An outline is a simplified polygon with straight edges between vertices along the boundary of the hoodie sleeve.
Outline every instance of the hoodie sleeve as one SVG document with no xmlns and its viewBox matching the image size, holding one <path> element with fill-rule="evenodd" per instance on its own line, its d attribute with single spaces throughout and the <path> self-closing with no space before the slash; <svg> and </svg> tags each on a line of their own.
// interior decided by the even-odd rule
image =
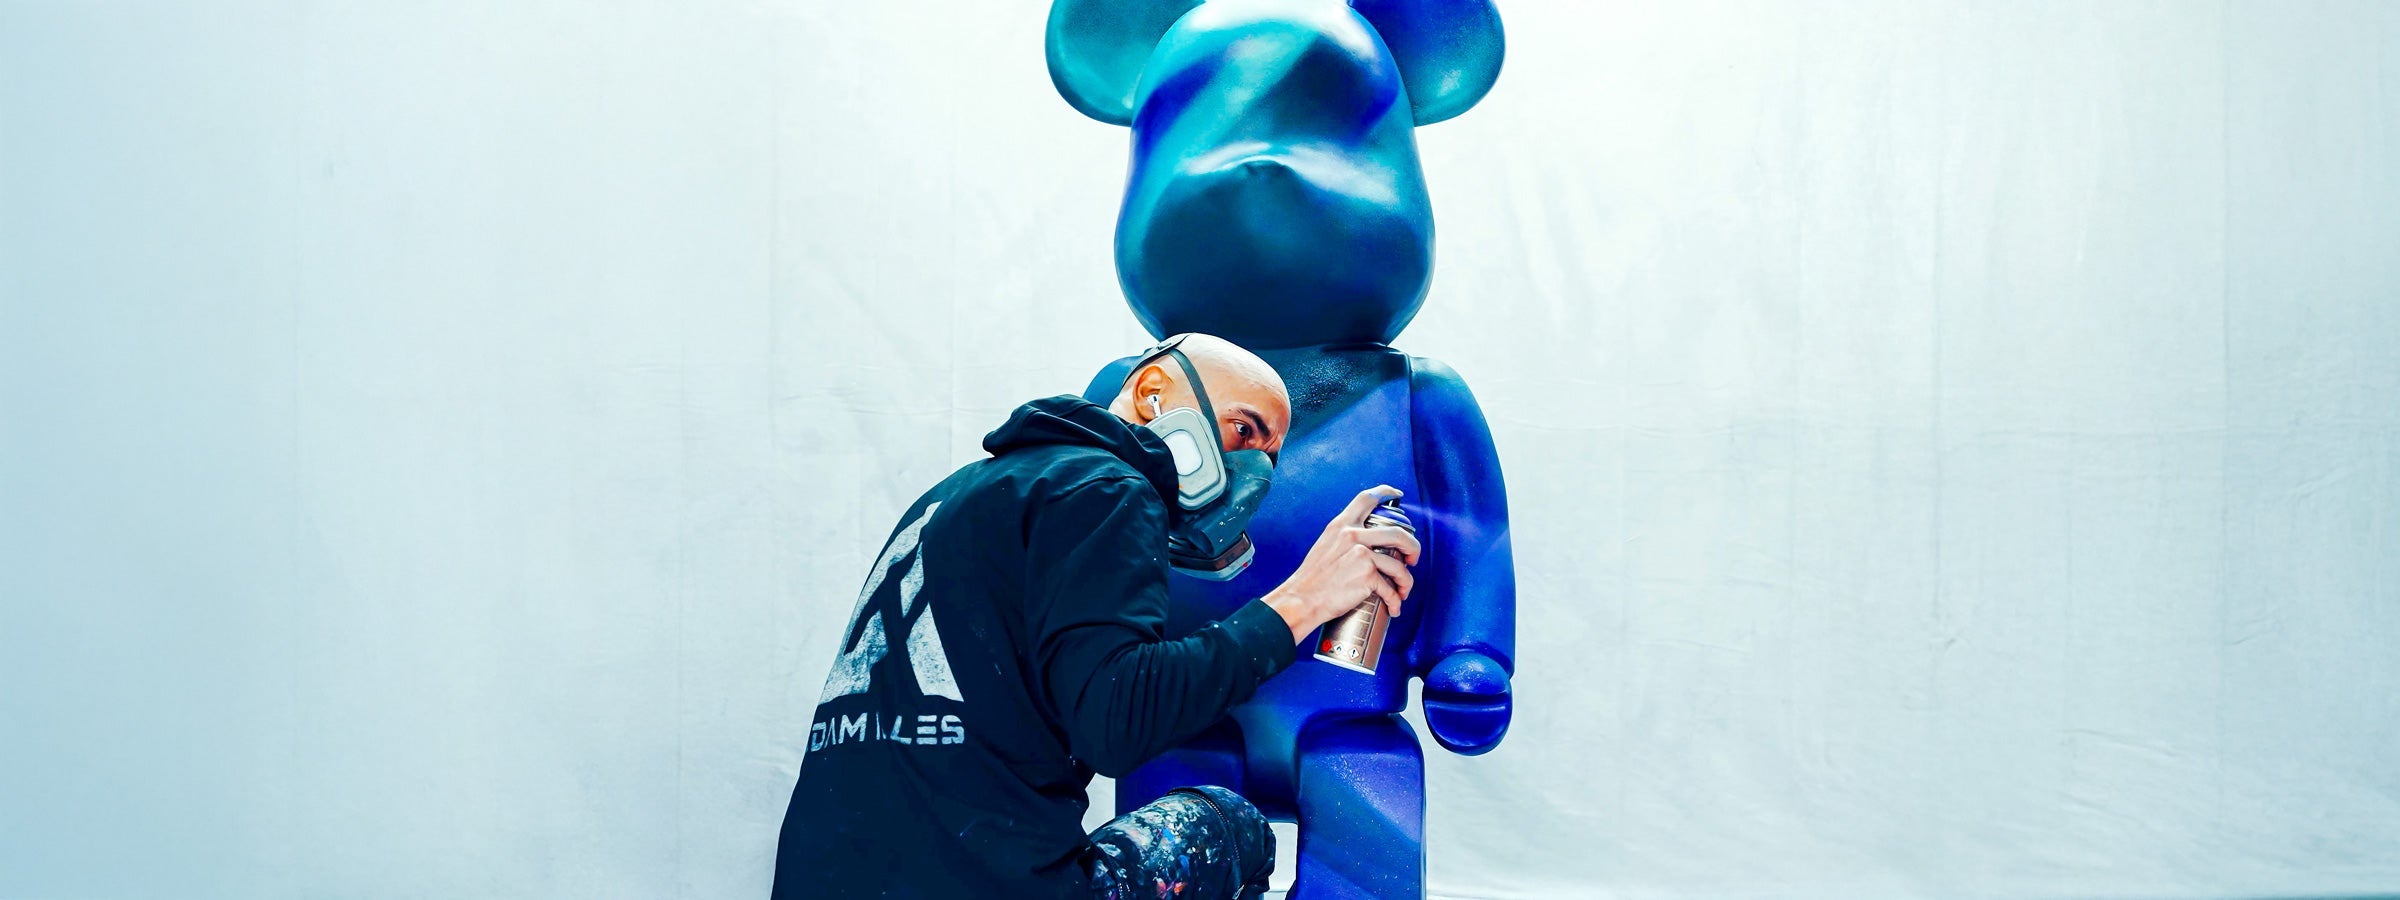
<svg viewBox="0 0 2400 900">
<path fill-rule="evenodd" d="M 1195 735 L 1253 694 L 1260 683 L 1292 663 L 1297 650 L 1284 619 L 1264 603 L 1253 599 L 1224 619 L 1177 640 L 1164 640 L 1170 570 L 1164 553 L 1165 508 L 1147 482 L 1131 476 L 1087 482 L 1053 497 L 1034 511 L 1028 538 L 1027 610 L 1036 684 L 1066 732 L 1071 754 L 1113 778 Z"/>
</svg>

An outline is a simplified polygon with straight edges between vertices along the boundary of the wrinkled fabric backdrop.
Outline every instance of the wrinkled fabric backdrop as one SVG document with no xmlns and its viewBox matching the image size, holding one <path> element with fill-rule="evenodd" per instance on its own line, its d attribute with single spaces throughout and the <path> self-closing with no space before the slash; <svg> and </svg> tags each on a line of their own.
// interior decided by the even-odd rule
<svg viewBox="0 0 2400 900">
<path fill-rule="evenodd" d="M 1023 399 L 1076 390 L 1100 363 L 1145 342 L 1116 291 L 1110 247 L 1127 134 L 1073 113 L 1046 80 L 1042 2 L 0 3 L 0 897 L 763 897 L 777 828 L 840 619 L 894 515 Z M 1495 754 L 1430 758 L 1430 877 L 1442 897 L 2319 895 L 2400 890 L 2400 5 L 2388 3 L 1516 3 L 1505 75 L 1479 109 L 1418 133 L 1441 232 L 1431 299 L 1397 346 L 1452 362 L 1481 396 L 1508 471 L 1521 595 L 1516 724 Z"/>
</svg>

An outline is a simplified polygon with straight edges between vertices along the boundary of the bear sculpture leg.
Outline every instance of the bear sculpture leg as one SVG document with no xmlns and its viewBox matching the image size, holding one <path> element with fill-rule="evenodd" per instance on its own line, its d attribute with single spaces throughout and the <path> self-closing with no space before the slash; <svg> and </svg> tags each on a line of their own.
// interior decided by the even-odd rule
<svg viewBox="0 0 2400 900">
<path fill-rule="evenodd" d="M 1298 764 L 1297 800 L 1300 813 L 1297 876 L 1287 900 L 1422 898 L 1424 894 L 1424 823 L 1423 756 L 1412 727 L 1398 715 L 1371 715 L 1313 722 L 1301 735 Z"/>
</svg>

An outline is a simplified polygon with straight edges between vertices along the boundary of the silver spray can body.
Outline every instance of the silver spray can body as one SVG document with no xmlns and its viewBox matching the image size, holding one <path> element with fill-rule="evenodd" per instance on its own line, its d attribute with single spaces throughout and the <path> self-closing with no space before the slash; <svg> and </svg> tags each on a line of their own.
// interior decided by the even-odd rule
<svg viewBox="0 0 2400 900">
<path fill-rule="evenodd" d="M 1367 674 L 1375 673 L 1388 629 L 1389 617 L 1379 597 L 1370 594 L 1353 610 L 1325 624 L 1320 631 L 1315 658 L 1333 665 Z M 1366 517 L 1364 524 L 1369 527 L 1396 527 L 1415 534 L 1413 524 L 1401 510 L 1396 499 L 1387 499 Z M 1390 550 L 1378 547 L 1376 552 L 1391 554 Z"/>
</svg>

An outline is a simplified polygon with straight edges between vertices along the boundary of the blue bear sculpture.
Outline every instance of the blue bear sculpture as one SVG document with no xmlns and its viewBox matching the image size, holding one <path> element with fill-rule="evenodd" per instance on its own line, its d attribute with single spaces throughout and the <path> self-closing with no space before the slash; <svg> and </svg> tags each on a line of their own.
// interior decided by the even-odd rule
<svg viewBox="0 0 2400 900">
<path fill-rule="evenodd" d="M 1504 487 L 1489 429 L 1466 384 L 1446 365 L 1388 347 L 1422 304 L 1431 276 L 1433 223 L 1412 129 L 1465 112 L 1496 80 L 1504 46 L 1497 12 L 1487 0 L 1057 0 L 1048 23 L 1048 60 L 1054 83 L 1074 108 L 1105 122 L 1130 126 L 1134 152 L 1114 245 L 1121 284 L 1133 312 L 1154 336 L 1200 330 L 1250 347 L 1280 372 L 1292 394 L 1293 418 L 1272 489 L 1250 529 L 1258 554 L 1249 572 L 1226 582 L 1176 578 L 1169 633 L 1184 634 L 1261 594 L 1295 567 L 1326 521 L 1364 486 L 1397 485 L 1426 550 L 1405 613 L 1392 622 L 1379 671 L 1365 675 L 1304 656 L 1216 727 L 1117 782 L 1117 810 L 1128 811 L 1181 784 L 1210 783 L 1234 787 L 1274 818 L 1299 823 L 1296 900 L 1423 896 L 1423 751 L 1403 711 L 1409 677 L 1422 677 L 1424 720 L 1442 747 L 1470 756 L 1493 748 L 1510 722 L 1515 595 Z M 1104 367 L 1085 393 L 1102 404 L 1115 395 L 1133 359 Z"/>
</svg>

